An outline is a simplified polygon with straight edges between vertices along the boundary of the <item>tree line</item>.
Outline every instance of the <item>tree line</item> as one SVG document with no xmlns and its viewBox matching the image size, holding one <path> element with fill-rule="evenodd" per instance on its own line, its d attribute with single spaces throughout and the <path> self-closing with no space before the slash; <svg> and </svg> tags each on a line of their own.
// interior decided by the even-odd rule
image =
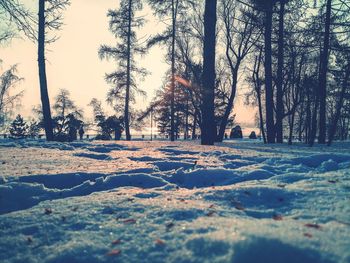
<svg viewBox="0 0 350 263">
<path fill-rule="evenodd" d="M 184 139 L 201 137 L 201 144 L 211 145 L 224 139 L 226 129 L 232 127 L 235 116 L 233 112 L 237 94 L 244 95 L 246 103 L 257 106 L 256 124 L 265 143 L 281 143 L 287 140 L 291 144 L 296 139 L 312 146 L 316 141 L 321 144 L 331 144 L 334 139 L 347 139 L 350 125 L 350 40 L 350 4 L 343 0 L 145 0 L 121 0 L 118 8 L 108 10 L 109 28 L 116 38 L 116 46 L 101 45 L 98 54 L 101 59 L 112 59 L 116 61 L 115 72 L 106 73 L 105 79 L 112 86 L 107 95 L 107 100 L 121 117 L 127 140 L 131 139 L 130 126 L 148 118 L 156 121 L 159 132 L 168 136 L 173 142 L 183 133 Z M 37 18 L 17 0 L 0 0 L 1 14 L 11 20 L 14 25 L 28 37 L 38 44 L 38 60 L 42 109 L 46 137 L 49 141 L 54 139 L 45 68 L 45 46 L 57 39 L 49 34 L 62 27 L 62 12 L 69 4 L 69 0 L 39 0 L 39 14 Z M 137 65 L 138 58 L 157 45 L 165 47 L 169 68 L 156 95 L 148 107 L 142 113 L 132 107 L 137 95 L 146 96 L 139 83 L 149 72 Z M 138 33 L 146 23 L 141 13 L 146 4 L 150 7 L 156 19 L 166 24 L 165 29 L 149 37 L 145 44 L 138 37 Z M 0 35 L 1 40 L 12 38 L 12 30 L 4 30 Z"/>
</svg>

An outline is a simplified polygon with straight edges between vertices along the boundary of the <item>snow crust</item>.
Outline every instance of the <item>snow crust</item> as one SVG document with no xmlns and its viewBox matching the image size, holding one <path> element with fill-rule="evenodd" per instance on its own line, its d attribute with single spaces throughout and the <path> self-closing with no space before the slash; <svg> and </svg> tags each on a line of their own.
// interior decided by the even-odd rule
<svg viewBox="0 0 350 263">
<path fill-rule="evenodd" d="M 346 142 L 329 147 L 315 147 L 278 145 L 268 146 L 252 141 L 236 141 L 208 147 L 201 146 L 196 142 L 117 142 L 84 142 L 63 143 L 28 140 L 15 141 L 0 140 L 0 262 L 235 262 L 350 262 L 350 143 Z"/>
</svg>

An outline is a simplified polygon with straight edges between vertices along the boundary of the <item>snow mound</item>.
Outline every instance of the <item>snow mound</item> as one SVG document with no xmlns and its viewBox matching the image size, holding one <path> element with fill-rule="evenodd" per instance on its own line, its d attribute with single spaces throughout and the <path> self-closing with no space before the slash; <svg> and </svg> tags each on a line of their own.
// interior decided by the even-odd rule
<svg viewBox="0 0 350 263">
<path fill-rule="evenodd" d="M 247 263 L 256 263 L 258 258 L 260 263 L 261 262 L 278 263 L 282 262 L 289 263 L 296 263 L 294 262 L 303 263 L 317 262 L 320 263 L 329 263 L 333 261 L 330 261 L 322 258 L 322 257 L 317 251 L 309 249 L 304 248 L 300 248 L 282 242 L 278 240 L 272 239 L 263 238 L 259 237 L 260 238 L 250 238 L 246 240 L 240 242 L 236 244 L 233 248 L 234 253 L 232 258 L 229 262 L 236 263 L 244 262 Z"/>
<path fill-rule="evenodd" d="M 96 146 L 94 147 L 87 147 L 85 148 L 89 150 L 90 151 L 100 153 L 109 153 L 113 151 L 120 150 L 124 149 L 122 148 L 124 147 L 116 146 L 110 147 L 100 146 Z"/>
<path fill-rule="evenodd" d="M 94 173 L 64 173 L 62 174 L 40 175 L 33 175 L 23 176 L 16 179 L 19 182 L 32 183 L 43 184 L 46 188 L 63 189 L 67 189 L 81 184 L 87 181 L 93 181 L 100 177 L 104 178 L 108 176 L 108 174 Z"/>
<path fill-rule="evenodd" d="M 223 185 L 227 185 L 231 184 L 236 181 L 237 176 L 233 171 L 225 169 L 197 169 L 193 171 L 187 172 L 181 169 L 175 173 L 168 178 L 167 180 L 172 183 L 177 184 L 178 186 L 191 189 L 196 187 L 197 188 L 215 186 Z"/>
<path fill-rule="evenodd" d="M 286 160 L 285 162 L 297 165 L 302 164 L 309 167 L 315 168 L 319 167 L 322 163 L 332 160 L 333 162 L 338 163 L 338 164 L 343 162 L 350 161 L 350 155 L 340 154 L 315 154 L 310 156 L 304 157 L 293 158 L 289 161 L 290 160 Z"/>
<path fill-rule="evenodd" d="M 64 188 L 70 186 L 74 182 L 66 183 L 62 183 L 57 180 L 61 175 L 55 175 L 45 180 L 40 176 L 25 178 L 21 178 L 21 182 L 14 181 L 0 186 L 0 196 L 6 196 L 6 199 L 0 199 L 0 214 L 29 208 L 45 200 L 51 200 L 76 196 L 82 196 L 91 194 L 97 192 L 111 190 L 121 187 L 127 187 L 152 188 L 161 187 L 166 185 L 169 183 L 161 178 L 147 174 L 139 173 L 134 174 L 118 174 L 98 177 L 98 174 L 84 174 L 81 179 L 78 173 L 75 177 L 78 183 L 82 178 L 83 182 L 70 188 Z M 88 180 L 83 180 L 90 177 L 93 181 Z M 23 182 L 25 181 L 32 181 L 31 183 Z M 47 186 L 52 188 L 45 187 L 44 182 Z"/>
</svg>

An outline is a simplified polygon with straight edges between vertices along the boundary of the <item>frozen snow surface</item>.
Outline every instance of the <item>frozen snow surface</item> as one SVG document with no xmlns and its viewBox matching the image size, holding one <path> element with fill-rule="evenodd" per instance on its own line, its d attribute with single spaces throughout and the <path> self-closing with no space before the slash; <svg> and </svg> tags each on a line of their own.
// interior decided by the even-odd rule
<svg viewBox="0 0 350 263">
<path fill-rule="evenodd" d="M 98 142 L 52 143 L 30 140 L 17 141 L 1 140 L 0 145 L 0 262 L 230 262 L 234 263 L 251 262 L 288 262 L 292 263 L 333 262 L 350 262 L 350 142 L 338 143 L 331 147 L 317 147 L 279 145 L 267 146 L 255 141 L 234 141 L 208 147 L 200 146 L 198 142 Z"/>
</svg>

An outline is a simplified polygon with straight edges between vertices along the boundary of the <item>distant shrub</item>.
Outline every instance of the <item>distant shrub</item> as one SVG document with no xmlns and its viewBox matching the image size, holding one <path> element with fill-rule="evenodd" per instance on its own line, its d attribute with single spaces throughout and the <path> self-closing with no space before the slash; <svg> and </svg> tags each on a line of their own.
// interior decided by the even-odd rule
<svg viewBox="0 0 350 263">
<path fill-rule="evenodd" d="M 257 137 L 255 131 L 252 131 L 250 135 L 249 134 L 249 139 L 257 139 Z"/>
<path fill-rule="evenodd" d="M 28 136 L 32 138 L 35 138 L 39 136 L 39 131 L 40 133 L 41 128 L 40 124 L 34 121 L 30 122 L 30 123 L 28 127 Z"/>
</svg>

